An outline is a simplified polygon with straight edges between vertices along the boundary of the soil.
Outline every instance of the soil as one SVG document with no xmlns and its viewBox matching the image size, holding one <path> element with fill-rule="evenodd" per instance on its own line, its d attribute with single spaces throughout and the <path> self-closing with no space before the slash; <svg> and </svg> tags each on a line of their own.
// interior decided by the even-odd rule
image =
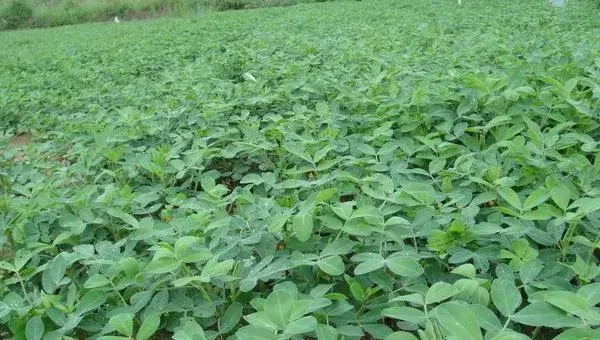
<svg viewBox="0 0 600 340">
<path fill-rule="evenodd" d="M 9 148 L 13 148 L 20 149 L 24 148 L 30 144 L 32 139 L 31 135 L 27 134 L 19 134 L 21 135 L 16 135 L 10 138 L 8 145 Z M 14 163 L 21 163 L 27 159 L 24 153 L 18 150 L 16 154 L 11 161 Z M 0 155 L 2 154 L 2 150 L 0 150 Z"/>
<path fill-rule="evenodd" d="M 28 134 L 19 134 L 21 135 L 16 135 L 12 137 L 9 141 L 8 145 L 12 147 L 23 147 L 29 145 L 31 142 L 32 137 Z"/>
</svg>

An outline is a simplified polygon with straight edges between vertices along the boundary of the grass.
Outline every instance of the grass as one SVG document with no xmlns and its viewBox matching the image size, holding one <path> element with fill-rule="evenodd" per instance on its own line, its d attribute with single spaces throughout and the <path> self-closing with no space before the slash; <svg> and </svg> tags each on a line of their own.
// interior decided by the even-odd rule
<svg viewBox="0 0 600 340">
<path fill-rule="evenodd" d="M 34 9 L 32 21 L 32 26 L 37 27 L 49 27 L 99 21 L 106 21 L 118 16 L 125 20 L 130 19 L 156 17 L 167 14 L 172 15 L 195 13 L 198 9 L 198 5 L 196 1 L 183 0 L 138 0 L 112 1 L 102 0 L 100 1 L 66 1 L 54 3 L 31 5 Z"/>
<path fill-rule="evenodd" d="M 0 33 L 0 122 L 0 339 L 20 339 L 179 339 L 341 339 L 563 339 L 600 338 L 600 270 L 596 253 L 600 238 L 600 25 L 589 2 L 572 2 L 563 11 L 538 1 L 503 2 L 465 1 L 462 6 L 444 0 L 333 2 L 229 12 L 212 12 L 181 18 L 89 24 Z"/>
<path fill-rule="evenodd" d="M 37 0 L 20 1 L 32 10 L 31 16 L 20 22 L 16 28 L 33 27 L 50 27 L 75 24 L 80 23 L 112 20 L 116 15 L 126 20 L 164 16 L 166 15 L 173 16 L 196 13 L 200 7 L 198 1 L 186 0 L 124 0 L 116 1 L 108 0 L 86 1 L 74 1 L 70 0 L 41 2 Z M 6 9 L 13 1 L 4 1 L 0 7 L 0 15 L 7 18 L 11 16 L 11 12 Z"/>
<path fill-rule="evenodd" d="M 51 0 L 47 1 L 33 0 L 1 0 L 0 5 L 0 29 L 6 29 L 40 27 L 51 27 L 89 22 L 110 21 L 116 16 L 126 20 L 153 18 L 167 16 L 183 16 L 197 14 L 201 12 L 213 10 L 219 11 L 261 7 L 286 6 L 309 1 L 303 0 Z M 31 14 L 18 21 L 15 26 L 2 25 L 3 20 L 10 20 L 16 15 L 7 8 L 15 1 L 24 5 L 31 10 Z"/>
</svg>

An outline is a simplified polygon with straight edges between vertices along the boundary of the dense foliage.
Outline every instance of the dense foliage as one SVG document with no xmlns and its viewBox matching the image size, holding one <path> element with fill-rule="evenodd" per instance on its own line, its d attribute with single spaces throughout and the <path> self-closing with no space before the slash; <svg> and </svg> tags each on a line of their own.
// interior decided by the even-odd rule
<svg viewBox="0 0 600 340">
<path fill-rule="evenodd" d="M 600 243 L 600 119 L 600 21 L 590 16 L 590 5 L 574 2 L 559 11 L 540 1 L 498 2 L 471 0 L 458 7 L 455 1 L 381 1 L 326 3 L 204 15 L 200 17 L 3 33 L 0 37 L 0 119 L 4 131 L 0 139 L 0 246 L 0 337 L 18 339 L 240 339 L 424 339 L 599 339 L 600 269 L 594 252 Z"/>
<path fill-rule="evenodd" d="M 92 22 L 112 21 L 116 15 L 123 21 L 161 17 L 183 17 L 197 14 L 207 11 L 222 11 L 280 6 L 289 6 L 301 3 L 308 3 L 318 1 L 322 2 L 327 0 L 0 0 L 0 30 L 8 30 L 22 28 L 29 28 L 52 27 Z"/>
<path fill-rule="evenodd" d="M 33 11 L 28 5 L 22 2 L 15 0 L 13 0 L 6 5 L 0 9 L 0 30 L 10 29 L 14 29 L 19 27 L 25 24 L 27 20 L 31 18 Z"/>
</svg>

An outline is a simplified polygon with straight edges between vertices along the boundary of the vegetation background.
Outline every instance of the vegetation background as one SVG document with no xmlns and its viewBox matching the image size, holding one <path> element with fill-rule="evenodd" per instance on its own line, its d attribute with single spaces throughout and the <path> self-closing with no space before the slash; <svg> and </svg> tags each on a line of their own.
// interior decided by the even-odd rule
<svg viewBox="0 0 600 340">
<path fill-rule="evenodd" d="M 323 2 L 327 0 L 0 0 L 0 30 L 62 26 L 88 22 L 94 22 L 111 20 L 116 16 L 126 19 L 140 19 L 164 16 L 179 16 L 193 14 L 203 11 L 210 10 L 220 11 L 275 6 L 287 6 L 299 3 L 316 2 Z"/>
</svg>

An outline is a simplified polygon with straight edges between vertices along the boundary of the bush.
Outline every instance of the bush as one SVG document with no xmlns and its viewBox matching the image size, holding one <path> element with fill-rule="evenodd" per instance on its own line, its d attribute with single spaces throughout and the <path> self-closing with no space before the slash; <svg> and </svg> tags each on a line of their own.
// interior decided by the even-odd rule
<svg viewBox="0 0 600 340">
<path fill-rule="evenodd" d="M 203 0 L 203 6 L 214 9 L 219 11 L 236 10 L 242 9 L 246 7 L 246 2 L 243 0 Z"/>
<path fill-rule="evenodd" d="M 12 29 L 17 28 L 23 25 L 27 20 L 31 18 L 33 11 L 29 6 L 24 3 L 20 1 L 15 0 L 10 3 L 0 14 L 0 29 Z"/>
</svg>

